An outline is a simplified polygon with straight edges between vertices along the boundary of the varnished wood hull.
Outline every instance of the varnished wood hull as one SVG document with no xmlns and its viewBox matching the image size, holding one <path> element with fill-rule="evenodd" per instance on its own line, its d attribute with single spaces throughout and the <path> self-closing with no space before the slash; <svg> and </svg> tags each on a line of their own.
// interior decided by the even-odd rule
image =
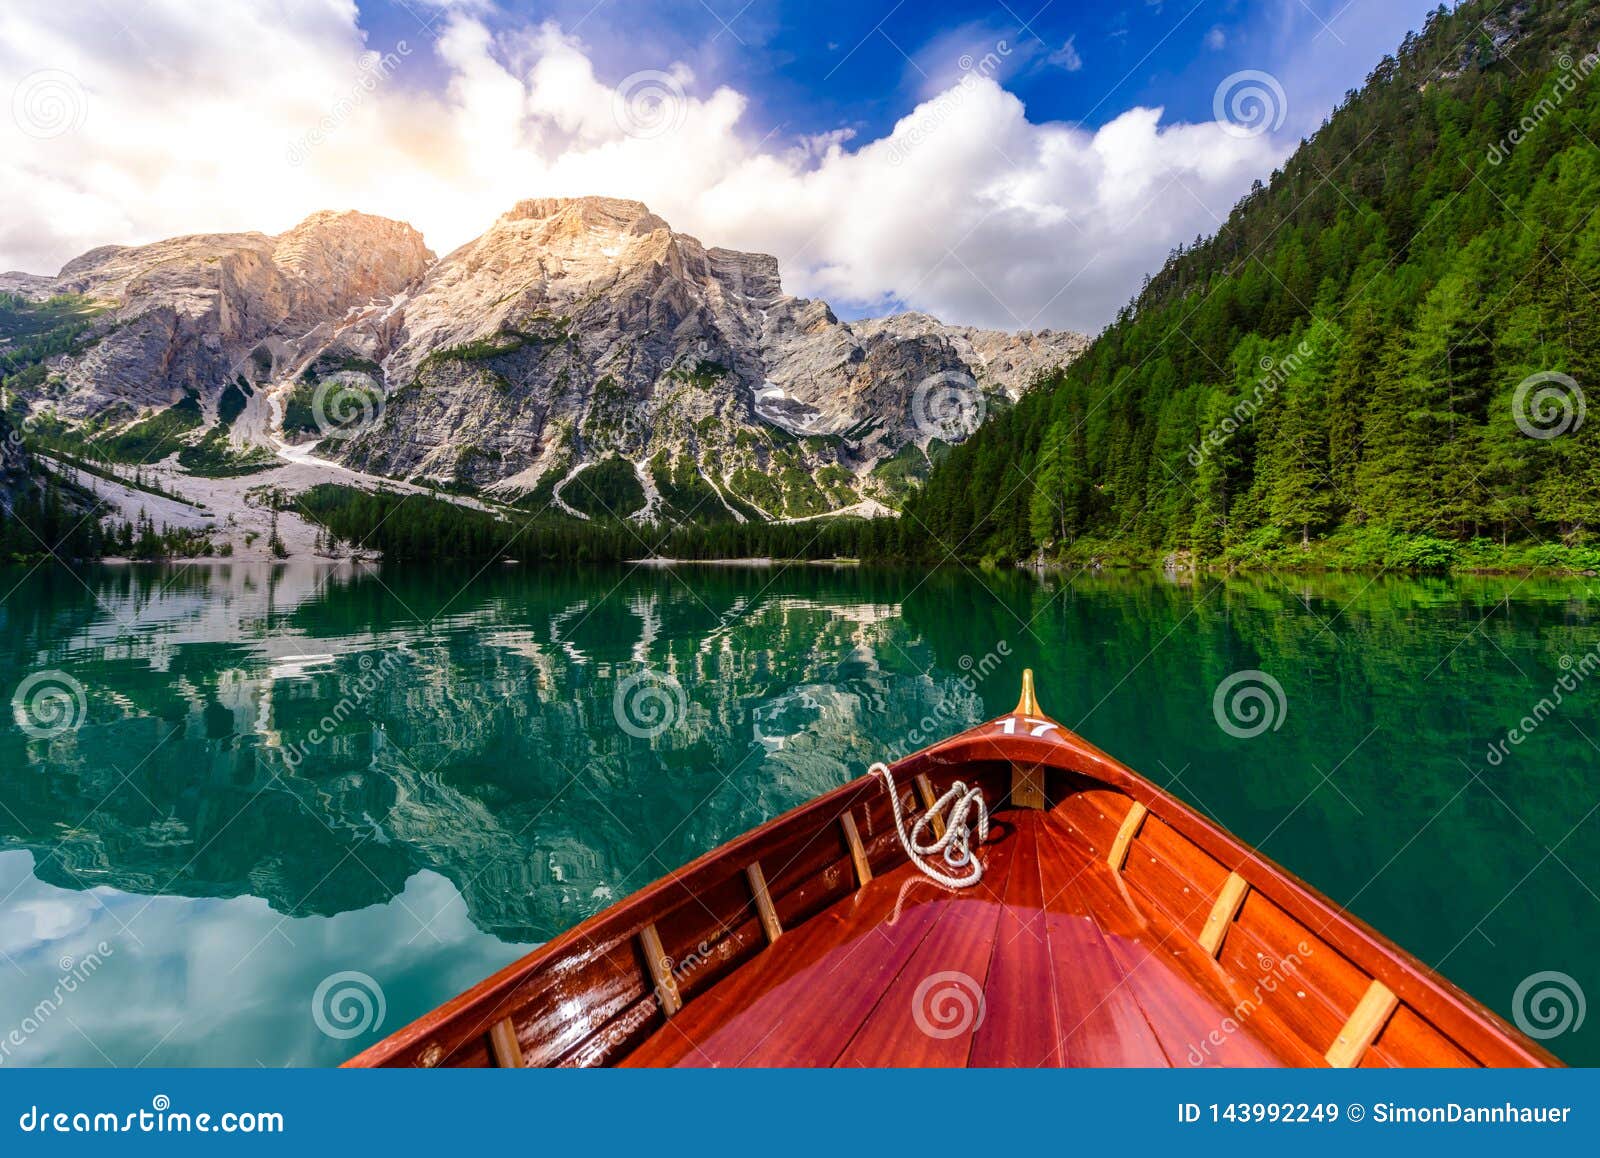
<svg viewBox="0 0 1600 1158">
<path fill-rule="evenodd" d="M 348 1062 L 350 1066 L 833 1065 L 1074 1066 L 1533 1066 L 1558 1064 L 1549 1054 L 1376 932 L 1125 766 L 1040 714 L 1028 688 L 1019 710 L 910 756 L 892 767 L 910 816 L 958 779 L 980 785 L 995 808 L 995 828 L 981 850 L 985 879 L 971 890 L 948 890 L 924 878 L 904 858 L 881 780 L 864 776 L 736 839 L 583 923 Z"/>
</svg>

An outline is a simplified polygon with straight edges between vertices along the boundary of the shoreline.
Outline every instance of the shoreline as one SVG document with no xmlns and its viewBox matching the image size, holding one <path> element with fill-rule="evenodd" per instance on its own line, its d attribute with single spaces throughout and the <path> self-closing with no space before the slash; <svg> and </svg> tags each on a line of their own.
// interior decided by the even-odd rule
<svg viewBox="0 0 1600 1158">
<path fill-rule="evenodd" d="M 623 565 L 664 567 L 701 565 L 708 566 L 723 566 L 772 567 L 782 565 L 801 565 L 835 567 L 858 567 L 864 565 L 860 559 L 852 558 L 805 559 L 801 558 L 743 557 L 704 559 L 682 559 L 661 557 L 622 560 Z"/>
<path fill-rule="evenodd" d="M 1315 576 L 1322 575 L 1377 576 L 1392 575 L 1415 579 L 1464 577 L 1550 578 L 1580 580 L 1600 576 L 1596 570 L 1534 566 L 1463 566 L 1440 569 L 1424 569 L 1396 566 L 1341 566 L 1330 564 L 1237 565 L 1233 566 L 1201 564 L 1172 569 L 1153 563 L 1135 563 L 1120 560 L 1094 563 L 1020 561 L 1009 566 L 1017 570 L 1049 575 L 1114 572 L 1123 574 L 1154 573 L 1175 580 L 1186 578 L 1273 575 Z"/>
<path fill-rule="evenodd" d="M 1406 578 L 1536 578 L 1580 581 L 1600 577 L 1597 570 L 1530 566 L 1463 566 L 1432 570 L 1392 566 L 1342 566 L 1322 564 L 1228 566 L 1203 564 L 1174 568 L 1122 559 L 1088 563 L 1023 561 L 1016 562 L 970 561 L 965 565 L 988 571 L 1018 571 L 1044 577 L 1113 574 L 1123 575 L 1152 574 L 1176 583 L 1199 579 L 1271 575 L 1375 577 L 1389 575 Z M 959 568 L 964 565 L 948 562 L 928 566 L 912 560 L 867 560 L 851 557 L 811 559 L 790 557 L 753 556 L 706 558 L 643 557 L 595 563 L 600 566 L 669 568 L 678 567 L 760 568 L 803 566 L 837 569 Z M 368 554 L 337 557 L 307 553 L 294 553 L 284 558 L 211 555 L 171 555 L 145 559 L 122 556 L 61 560 L 64 565 L 147 566 L 162 565 L 307 565 L 327 567 L 379 567 L 386 563 L 380 555 Z M 469 557 L 400 561 L 393 566 L 486 565 L 484 559 Z M 557 560 L 524 560 L 516 558 L 495 558 L 489 562 L 518 567 L 560 566 Z"/>
<path fill-rule="evenodd" d="M 84 561 L 91 564 L 113 566 L 191 565 L 219 566 L 244 565 L 256 566 L 261 565 L 284 566 L 292 564 L 308 564 L 316 566 L 341 567 L 373 566 L 381 563 L 381 558 L 356 556 L 341 558 L 318 556 L 292 555 L 286 558 L 243 558 L 213 555 L 209 556 L 163 556 L 151 559 L 141 559 L 122 556 L 110 556 Z"/>
<path fill-rule="evenodd" d="M 1094 565 L 1057 562 L 976 565 L 980 570 L 1024 572 L 1040 580 L 1047 578 L 1151 575 L 1179 585 L 1205 579 L 1249 578 L 1267 576 L 1375 578 L 1389 576 L 1405 579 L 1536 579 L 1581 582 L 1597 577 L 1595 572 L 1553 568 L 1514 568 L 1464 567 L 1430 572 L 1396 567 L 1279 566 L 1191 567 L 1176 569 L 1117 561 Z M 385 565 L 379 556 L 333 557 L 295 554 L 283 559 L 217 556 L 165 556 L 146 560 L 117 556 L 61 562 L 67 566 L 101 565 L 117 567 L 183 566 L 308 566 L 332 569 L 375 569 Z M 773 557 L 731 557 L 708 559 L 646 557 L 593 564 L 600 567 L 645 567 L 663 569 L 691 567 L 769 569 L 800 566 L 838 570 L 878 568 L 900 570 L 921 566 L 906 560 L 869 561 L 853 558 L 808 559 Z M 415 560 L 396 562 L 393 566 L 483 565 L 482 559 L 464 558 L 444 560 Z M 493 561 L 506 567 L 560 567 L 558 561 L 506 558 Z M 958 564 L 942 563 L 926 570 L 961 569 Z"/>
</svg>

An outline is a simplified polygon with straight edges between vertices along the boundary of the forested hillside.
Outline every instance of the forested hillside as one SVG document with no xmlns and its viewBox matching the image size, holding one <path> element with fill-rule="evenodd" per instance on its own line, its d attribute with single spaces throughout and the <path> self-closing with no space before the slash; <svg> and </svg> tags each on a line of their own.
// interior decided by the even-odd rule
<svg viewBox="0 0 1600 1158">
<path fill-rule="evenodd" d="M 103 553 L 102 528 L 99 519 L 90 513 L 94 498 L 75 484 L 65 483 L 42 469 L 26 450 L 20 437 L 0 408 L 0 565 L 52 555 L 63 560 L 90 558 Z"/>
<path fill-rule="evenodd" d="M 1173 549 L 1237 563 L 1322 559 L 1332 562 L 1431 566 L 1494 560 L 1593 566 L 1600 553 L 1580 548 L 1600 533 L 1600 413 L 1584 421 L 1583 390 L 1600 381 L 1600 17 L 1595 3 L 1469 3 L 1435 12 L 1265 185 L 1255 187 L 1213 237 L 1176 252 L 1076 364 L 951 451 L 910 506 L 903 530 L 915 554 L 985 556 L 1151 557 Z"/>
</svg>

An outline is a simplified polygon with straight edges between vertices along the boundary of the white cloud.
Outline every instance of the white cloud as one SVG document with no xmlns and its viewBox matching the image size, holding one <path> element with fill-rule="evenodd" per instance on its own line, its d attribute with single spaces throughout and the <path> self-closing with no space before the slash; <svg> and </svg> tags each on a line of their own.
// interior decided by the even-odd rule
<svg viewBox="0 0 1600 1158">
<path fill-rule="evenodd" d="M 1004 85 L 1018 74 L 1032 68 L 1044 54 L 1042 42 L 1003 25 L 974 21 L 951 27 L 928 40 L 906 62 L 905 85 L 920 98 L 930 98 L 945 91 L 972 73 Z"/>
<path fill-rule="evenodd" d="M 1057 65 L 1069 72 L 1078 72 L 1083 66 L 1083 61 L 1075 45 L 1075 35 L 1068 38 L 1061 48 L 1050 54 L 1048 58 L 1049 63 Z"/>
<path fill-rule="evenodd" d="M 1227 37 L 1225 30 L 1220 25 L 1211 27 L 1205 37 L 1205 46 L 1214 51 L 1219 51 L 1226 47 Z"/>
<path fill-rule="evenodd" d="M 744 123 L 745 95 L 703 83 L 685 67 L 664 61 L 619 102 L 613 76 L 601 78 L 583 45 L 549 25 L 493 36 L 469 10 L 446 13 L 439 43 L 367 44 L 349 0 L 292 0 L 199 11 L 179 0 L 150 0 L 126 35 L 84 10 L 85 0 L 0 13 L 0 100 L 42 69 L 60 70 L 81 84 L 81 124 L 44 137 L 40 109 L 0 120 L 0 268 L 47 270 L 91 246 L 221 229 L 281 230 L 318 208 L 355 208 L 411 221 L 441 254 L 470 239 L 520 197 L 593 193 L 640 198 L 677 227 L 714 244 L 776 253 L 790 291 L 821 296 L 848 310 L 900 302 L 952 320 L 999 326 L 1099 328 L 1176 243 L 1213 230 L 1237 196 L 1285 155 L 1288 141 L 1225 135 L 1215 124 L 1162 125 L 1160 109 L 1132 108 L 1098 130 L 1029 121 L 1021 102 L 976 68 L 920 104 L 880 140 L 852 139 L 847 131 L 779 142 Z"/>
</svg>

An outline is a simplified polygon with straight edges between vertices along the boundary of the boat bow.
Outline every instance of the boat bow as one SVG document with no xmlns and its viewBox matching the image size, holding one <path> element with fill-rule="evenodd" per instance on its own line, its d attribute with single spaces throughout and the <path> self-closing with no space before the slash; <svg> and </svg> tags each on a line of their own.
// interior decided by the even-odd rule
<svg viewBox="0 0 1600 1158">
<path fill-rule="evenodd" d="M 1559 1065 L 1546 1051 L 1311 887 L 1047 714 L 1028 671 L 1015 709 L 889 765 L 889 777 L 863 776 L 729 842 L 579 925 L 356 1058 L 350 1065 L 1267 1065 L 1348 1066 Z M 971 844 L 982 871 L 956 890 L 926 879 L 907 838 L 907 822 L 942 839 L 957 804 L 974 805 L 976 793 L 993 819 L 988 840 Z M 962 985 L 966 1006 L 987 1012 L 954 1027 L 931 1023 L 921 1005 L 929 985 L 953 979 Z"/>
</svg>

